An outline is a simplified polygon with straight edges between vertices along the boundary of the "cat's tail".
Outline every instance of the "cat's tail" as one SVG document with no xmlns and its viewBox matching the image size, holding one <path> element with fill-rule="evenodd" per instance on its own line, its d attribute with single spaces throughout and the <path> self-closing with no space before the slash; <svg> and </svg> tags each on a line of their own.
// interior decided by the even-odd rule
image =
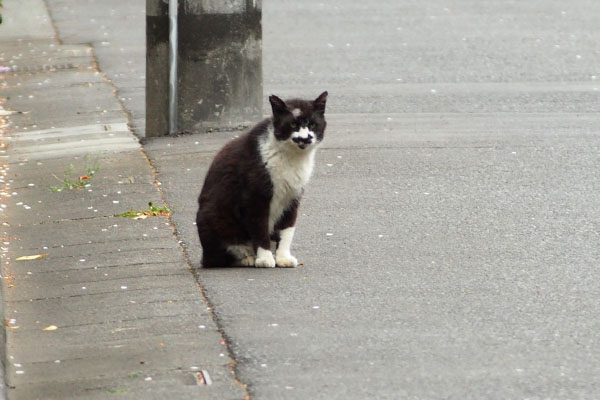
<svg viewBox="0 0 600 400">
<path fill-rule="evenodd" d="M 202 268 L 225 267 L 232 266 L 236 260 L 234 256 L 228 252 L 216 235 L 201 222 L 203 222 L 200 217 L 197 220 L 198 233 L 202 247 Z"/>
<path fill-rule="evenodd" d="M 196 222 L 198 233 L 202 248 L 202 261 L 201 263 L 203 268 L 228 267 L 233 266 L 237 259 L 231 253 L 227 251 L 226 247 L 217 233 L 211 226 L 210 222 L 211 218 L 208 218 L 201 206 L 197 213 Z"/>
<path fill-rule="evenodd" d="M 216 248 L 203 247 L 202 266 L 204 268 L 227 267 L 233 266 L 236 260 L 234 256 L 230 254 L 227 250 L 218 247 Z"/>
</svg>

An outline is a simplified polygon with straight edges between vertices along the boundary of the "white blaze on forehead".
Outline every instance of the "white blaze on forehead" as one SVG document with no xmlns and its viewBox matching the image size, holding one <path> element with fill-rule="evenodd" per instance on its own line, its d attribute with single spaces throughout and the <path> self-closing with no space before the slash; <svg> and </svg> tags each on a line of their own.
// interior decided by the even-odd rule
<svg viewBox="0 0 600 400">
<path fill-rule="evenodd" d="M 301 110 L 298 108 L 296 108 L 292 110 L 292 113 L 294 117 L 297 117 L 301 115 Z"/>
</svg>

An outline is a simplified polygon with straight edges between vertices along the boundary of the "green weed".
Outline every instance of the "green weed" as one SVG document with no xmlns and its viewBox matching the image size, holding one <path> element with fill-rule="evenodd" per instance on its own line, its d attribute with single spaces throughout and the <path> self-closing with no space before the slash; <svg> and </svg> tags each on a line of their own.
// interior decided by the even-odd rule
<svg viewBox="0 0 600 400">
<path fill-rule="evenodd" d="M 124 388 L 109 388 L 105 391 L 108 393 L 113 394 L 117 394 L 124 393 L 128 390 Z"/>
<path fill-rule="evenodd" d="M 167 206 L 159 207 L 155 205 L 151 202 L 148 202 L 150 209 L 144 210 L 130 210 L 126 212 L 116 215 L 117 217 L 121 217 L 137 219 L 141 219 L 145 218 L 149 216 L 169 216 L 172 212 Z"/>
<path fill-rule="evenodd" d="M 90 156 L 88 156 L 84 167 L 85 171 L 85 174 L 80 176 L 75 180 L 72 178 L 72 174 L 75 167 L 72 163 L 63 173 L 64 176 L 62 180 L 55 175 L 52 175 L 62 184 L 57 186 L 50 186 L 50 189 L 54 192 L 59 192 L 76 189 L 82 189 L 91 184 L 90 182 L 96 173 L 100 169 L 99 162 L 99 156 L 94 159 Z"/>
</svg>

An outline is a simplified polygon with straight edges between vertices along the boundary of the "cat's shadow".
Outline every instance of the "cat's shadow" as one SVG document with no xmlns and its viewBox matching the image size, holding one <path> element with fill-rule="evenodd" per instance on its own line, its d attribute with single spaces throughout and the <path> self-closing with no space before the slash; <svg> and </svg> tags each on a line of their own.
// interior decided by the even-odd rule
<svg viewBox="0 0 600 400">
<path fill-rule="evenodd" d="M 286 270 L 297 270 L 302 266 L 300 265 L 294 268 L 277 267 L 269 268 L 258 268 L 254 266 L 233 266 L 211 267 L 202 267 L 201 263 L 197 263 L 193 268 L 195 273 L 202 273 L 202 271 L 217 271 L 230 270 L 239 271 L 246 270 L 263 271 Z"/>
</svg>

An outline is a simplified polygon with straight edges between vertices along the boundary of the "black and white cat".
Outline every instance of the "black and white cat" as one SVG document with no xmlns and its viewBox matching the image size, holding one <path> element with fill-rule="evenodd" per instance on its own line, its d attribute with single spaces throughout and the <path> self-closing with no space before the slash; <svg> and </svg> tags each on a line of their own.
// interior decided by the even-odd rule
<svg viewBox="0 0 600 400">
<path fill-rule="evenodd" d="M 269 97 L 273 116 L 260 122 L 243 135 L 229 142 L 215 157 L 208 171 L 199 199 L 199 207 L 196 223 L 203 251 L 203 267 L 249 266 L 264 267 L 296 267 L 298 262 L 290 251 L 300 199 L 312 173 L 316 148 L 323 139 L 326 126 L 324 114 L 328 92 L 323 92 L 315 101 L 295 99 L 284 101 L 273 95 Z M 278 244 L 274 256 L 271 250 L 271 239 Z"/>
</svg>

